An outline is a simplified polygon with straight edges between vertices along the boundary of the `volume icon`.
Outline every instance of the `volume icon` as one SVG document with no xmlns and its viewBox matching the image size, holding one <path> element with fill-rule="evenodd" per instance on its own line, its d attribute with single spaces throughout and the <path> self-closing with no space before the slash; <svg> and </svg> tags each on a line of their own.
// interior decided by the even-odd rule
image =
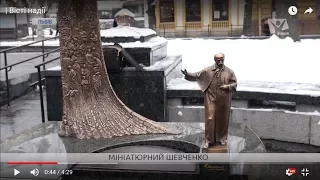
<svg viewBox="0 0 320 180">
<path fill-rule="evenodd" d="M 30 170 L 30 174 L 35 175 L 33 176 L 38 176 L 39 174 L 39 170 L 36 168 L 34 169 L 31 171 Z"/>
</svg>

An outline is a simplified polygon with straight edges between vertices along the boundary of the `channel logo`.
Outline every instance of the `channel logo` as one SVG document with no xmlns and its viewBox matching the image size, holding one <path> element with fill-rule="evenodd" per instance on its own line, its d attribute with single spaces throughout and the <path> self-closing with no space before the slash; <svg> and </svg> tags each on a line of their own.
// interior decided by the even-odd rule
<svg viewBox="0 0 320 180">
<path fill-rule="evenodd" d="M 288 168 L 286 171 L 286 175 L 289 176 L 293 176 L 291 175 L 296 174 L 296 168 Z"/>
</svg>

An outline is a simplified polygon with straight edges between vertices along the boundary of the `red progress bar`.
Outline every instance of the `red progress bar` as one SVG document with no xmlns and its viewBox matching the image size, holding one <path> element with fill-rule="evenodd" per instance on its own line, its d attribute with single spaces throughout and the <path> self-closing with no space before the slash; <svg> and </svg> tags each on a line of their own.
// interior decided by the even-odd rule
<svg viewBox="0 0 320 180">
<path fill-rule="evenodd" d="M 43 162 L 45 161 L 37 162 L 18 162 L 11 161 L 7 162 L 7 164 L 14 165 L 52 165 L 57 164 L 59 163 L 54 161 L 48 162 L 49 161 Z"/>
</svg>

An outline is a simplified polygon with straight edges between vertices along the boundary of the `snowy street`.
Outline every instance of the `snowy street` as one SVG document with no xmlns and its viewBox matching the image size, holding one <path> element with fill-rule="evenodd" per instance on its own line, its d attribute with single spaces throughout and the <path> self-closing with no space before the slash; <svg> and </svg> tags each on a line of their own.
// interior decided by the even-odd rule
<svg viewBox="0 0 320 180">
<path fill-rule="evenodd" d="M 263 40 L 252 40 L 248 39 L 230 40 L 196 39 L 176 39 L 168 40 L 168 55 L 182 55 L 183 67 L 190 72 L 196 72 L 214 63 L 214 54 L 220 52 L 225 53 L 225 64 L 229 67 L 234 70 L 239 83 L 238 90 L 249 91 L 272 92 L 277 93 L 277 92 L 293 94 L 304 94 L 316 96 L 320 96 L 320 75 L 319 71 L 320 63 L 320 53 L 319 49 L 320 43 L 320 39 L 303 39 L 300 43 L 295 43 L 290 39 L 281 40 L 274 36 L 269 39 Z M 183 79 L 174 79 L 168 83 L 168 89 L 198 89 L 197 83 L 188 82 Z M 120 44 L 128 48 L 135 46 L 144 46 L 148 47 L 151 44 L 145 43 L 136 42 Z M 25 44 L 29 42 L 1 42 L 1 46 L 18 45 Z M 58 40 L 46 41 L 44 45 L 53 46 L 59 46 Z M 155 43 L 159 40 L 164 41 L 166 40 L 157 36 Z M 9 65 L 11 63 L 9 58 Z"/>
</svg>

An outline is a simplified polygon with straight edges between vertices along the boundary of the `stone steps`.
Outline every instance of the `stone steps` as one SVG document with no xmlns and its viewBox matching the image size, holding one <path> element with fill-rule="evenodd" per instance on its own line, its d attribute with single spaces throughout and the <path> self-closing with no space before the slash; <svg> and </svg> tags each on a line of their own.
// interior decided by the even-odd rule
<svg viewBox="0 0 320 180">
<path fill-rule="evenodd" d="M 9 79 L 9 88 L 11 100 L 12 101 L 19 98 L 23 96 L 29 92 L 33 90 L 33 88 L 29 85 L 37 81 L 37 75 L 36 73 L 32 73 L 30 74 L 24 75 L 22 76 Z M 6 105 L 7 103 L 7 96 L 6 85 L 5 81 L 1 81 L 0 84 L 1 85 L 0 90 L 0 107 Z"/>
<path fill-rule="evenodd" d="M 0 91 L 0 106 L 1 106 L 5 104 L 6 104 L 7 100 L 7 92 L 5 91 Z"/>
</svg>

